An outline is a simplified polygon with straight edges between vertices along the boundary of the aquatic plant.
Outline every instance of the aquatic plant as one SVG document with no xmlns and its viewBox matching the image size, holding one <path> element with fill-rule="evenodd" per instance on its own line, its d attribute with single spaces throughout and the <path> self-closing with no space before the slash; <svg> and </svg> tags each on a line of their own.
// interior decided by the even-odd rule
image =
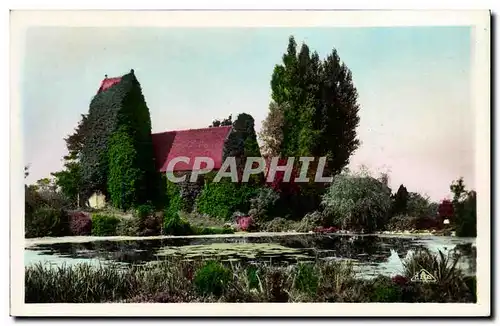
<svg viewBox="0 0 500 326">
<path fill-rule="evenodd" d="M 316 293 L 318 288 L 319 283 L 319 279 L 318 272 L 313 264 L 304 263 L 300 263 L 296 266 L 297 270 L 294 280 L 294 287 L 299 291 L 304 292 L 311 295 Z"/>
</svg>

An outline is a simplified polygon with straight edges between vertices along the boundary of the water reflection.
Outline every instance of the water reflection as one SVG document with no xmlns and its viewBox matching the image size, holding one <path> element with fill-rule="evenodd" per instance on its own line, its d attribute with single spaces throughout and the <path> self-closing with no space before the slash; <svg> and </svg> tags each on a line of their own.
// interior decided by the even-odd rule
<svg viewBox="0 0 500 326">
<path fill-rule="evenodd" d="M 190 259 L 217 257 L 224 260 L 235 260 L 243 262 L 263 261 L 275 264 L 294 263 L 298 261 L 319 259 L 334 260 L 350 260 L 355 262 L 359 271 L 367 276 L 381 273 L 390 275 L 400 272 L 402 268 L 402 260 L 408 257 L 416 250 L 426 248 L 432 251 L 443 250 L 452 254 L 459 254 L 463 257 L 458 266 L 468 274 L 476 274 L 476 248 L 472 239 L 461 239 L 445 237 L 396 237 L 374 236 L 322 235 L 308 234 L 310 235 L 287 235 L 272 237 L 253 237 L 243 238 L 239 237 L 217 238 L 183 238 L 130 241 L 95 241 L 84 243 L 62 243 L 38 245 L 25 250 L 25 264 L 29 265 L 39 261 L 51 261 L 56 264 L 85 261 L 90 262 L 110 262 L 126 264 L 142 264 L 163 259 L 169 256 L 178 256 Z"/>
</svg>

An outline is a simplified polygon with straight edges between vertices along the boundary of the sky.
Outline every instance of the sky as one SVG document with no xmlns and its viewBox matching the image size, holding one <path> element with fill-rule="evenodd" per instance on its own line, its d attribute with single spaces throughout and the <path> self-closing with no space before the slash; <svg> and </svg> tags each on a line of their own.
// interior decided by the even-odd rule
<svg viewBox="0 0 500 326">
<path fill-rule="evenodd" d="M 357 132 L 362 145 L 351 157 L 349 168 L 355 169 L 364 166 L 376 173 L 388 172 L 393 192 L 403 183 L 409 191 L 419 192 L 437 200 L 451 196 L 448 185 L 462 175 L 468 190 L 475 187 L 474 164 L 474 117 L 471 94 L 471 32 L 469 27 L 260 28 L 198 28 L 38 27 L 29 29 L 26 35 L 25 54 L 20 72 L 21 107 L 23 126 L 24 162 L 31 167 L 27 182 L 32 183 L 62 168 L 62 158 L 67 152 L 63 138 L 72 133 L 83 113 L 87 113 L 90 102 L 105 75 L 109 77 L 120 76 L 133 69 L 140 83 L 150 111 L 153 132 L 206 127 L 214 120 L 244 112 L 254 116 L 257 133 L 267 115 L 270 98 L 270 80 L 274 66 L 280 63 L 290 35 L 294 36 L 299 46 L 304 42 L 323 59 L 335 48 L 341 59 L 352 70 L 353 81 L 359 93 L 360 123 Z"/>
</svg>

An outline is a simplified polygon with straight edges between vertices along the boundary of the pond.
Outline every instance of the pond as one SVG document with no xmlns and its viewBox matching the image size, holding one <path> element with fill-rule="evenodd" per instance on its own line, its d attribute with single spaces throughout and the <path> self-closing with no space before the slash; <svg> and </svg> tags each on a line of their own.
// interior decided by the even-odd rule
<svg viewBox="0 0 500 326">
<path fill-rule="evenodd" d="M 419 248 L 426 248 L 434 252 L 440 250 L 446 253 L 452 251 L 461 253 L 462 257 L 458 265 L 467 275 L 476 275 L 476 250 L 474 238 L 466 238 L 431 236 L 349 235 L 332 234 L 328 235 L 308 234 L 282 234 L 269 236 L 182 237 L 132 240 L 98 240 L 81 238 L 77 241 L 67 242 L 62 238 L 44 243 L 35 241 L 25 248 L 25 267 L 40 262 L 54 266 L 75 264 L 83 262 L 102 265 L 116 263 L 125 265 L 150 263 L 170 257 L 180 257 L 187 260 L 216 258 L 227 261 L 238 261 L 243 263 L 262 262 L 273 264 L 292 264 L 302 261 L 311 261 L 316 259 L 331 260 L 350 260 L 363 277 L 371 277 L 381 274 L 390 276 L 400 273 L 403 267 L 402 261 Z"/>
</svg>

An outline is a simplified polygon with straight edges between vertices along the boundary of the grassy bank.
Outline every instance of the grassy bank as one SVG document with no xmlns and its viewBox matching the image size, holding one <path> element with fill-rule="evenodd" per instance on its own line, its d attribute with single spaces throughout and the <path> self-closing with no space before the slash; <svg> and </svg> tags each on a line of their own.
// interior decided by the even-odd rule
<svg viewBox="0 0 500 326">
<path fill-rule="evenodd" d="M 135 266 L 123 269 L 112 266 L 102 267 L 94 267 L 84 264 L 72 267 L 51 268 L 41 265 L 26 267 L 25 282 L 25 299 L 27 303 L 50 303 L 143 302 L 475 302 L 475 277 L 465 277 L 456 267 L 456 260 L 424 251 L 415 255 L 410 261 L 406 261 L 404 272 L 400 275 L 390 278 L 381 276 L 374 279 L 366 280 L 358 278 L 351 264 L 344 262 L 329 262 L 320 261 L 280 267 L 265 264 L 255 265 L 230 264 L 213 261 L 192 261 L 170 260 L 143 266 Z M 431 272 L 436 276 L 436 283 L 418 283 L 409 281 L 422 267 Z"/>
</svg>

